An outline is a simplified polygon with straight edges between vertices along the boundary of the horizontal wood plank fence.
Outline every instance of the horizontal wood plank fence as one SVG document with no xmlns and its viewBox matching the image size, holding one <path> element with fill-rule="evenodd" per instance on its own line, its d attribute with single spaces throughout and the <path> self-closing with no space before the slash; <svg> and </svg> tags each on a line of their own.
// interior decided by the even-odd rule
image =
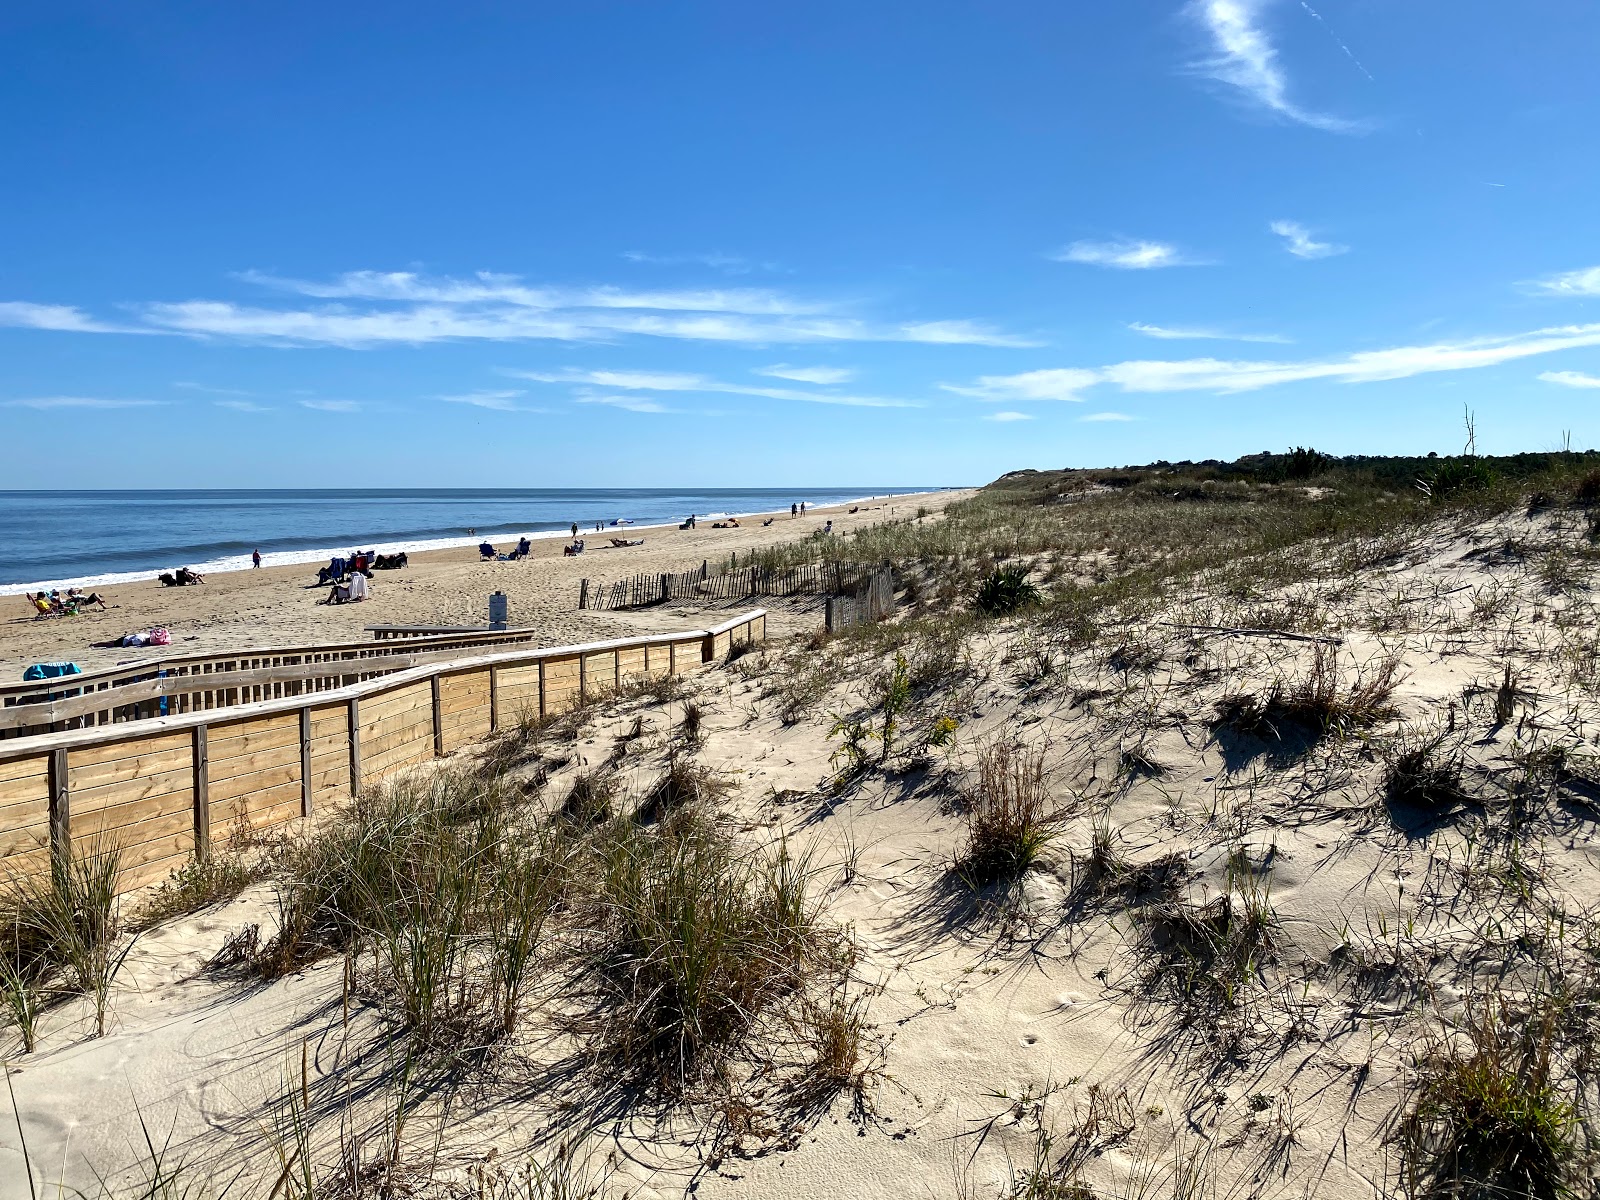
<svg viewBox="0 0 1600 1200">
<path fill-rule="evenodd" d="M 845 562 L 820 562 L 785 568 L 770 568 L 758 565 L 734 567 L 713 574 L 705 564 L 697 571 L 674 574 L 645 574 L 609 583 L 585 579 L 580 582 L 579 608 L 606 610 L 644 607 L 676 600 L 737 600 L 760 596 L 783 596 L 807 593 L 819 594 L 852 592 L 860 588 L 875 568 Z"/>
<path fill-rule="evenodd" d="M 725 658 L 735 646 L 765 640 L 766 612 L 757 608 L 715 627 L 572 646 L 450 657 L 337 688 L 145 720 L 88 727 L 0 741 L 0 882 L 41 874 L 73 845 L 116 846 L 121 854 L 123 892 L 160 881 L 173 870 L 241 831 L 265 831 L 339 803 L 394 772 L 451 752 L 523 718 L 559 714 L 632 681 L 686 672 Z"/>
<path fill-rule="evenodd" d="M 436 632 L 402 638 L 288 647 L 255 648 L 154 658 L 50 680 L 0 685 L 0 739 L 175 715 L 335 689 L 427 663 L 477 653 L 528 648 L 542 640 L 542 630 L 525 628 L 501 630 Z"/>
</svg>

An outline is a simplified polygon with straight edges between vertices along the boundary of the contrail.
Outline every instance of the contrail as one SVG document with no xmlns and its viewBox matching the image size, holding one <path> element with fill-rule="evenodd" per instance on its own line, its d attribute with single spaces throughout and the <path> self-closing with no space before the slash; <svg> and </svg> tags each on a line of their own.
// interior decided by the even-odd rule
<svg viewBox="0 0 1600 1200">
<path fill-rule="evenodd" d="M 1334 33 L 1321 16 L 1306 0 L 1300 0 L 1301 7 L 1322 25 L 1324 29 L 1362 74 L 1375 83 L 1375 79 L 1354 55 L 1348 46 Z"/>
</svg>

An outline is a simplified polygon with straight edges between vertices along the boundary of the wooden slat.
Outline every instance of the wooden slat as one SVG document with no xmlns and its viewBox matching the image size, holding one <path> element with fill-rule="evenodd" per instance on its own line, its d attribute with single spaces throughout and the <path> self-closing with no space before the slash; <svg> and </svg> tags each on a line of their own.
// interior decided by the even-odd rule
<svg viewBox="0 0 1600 1200">
<path fill-rule="evenodd" d="M 148 801 L 121 806 L 91 814 L 73 813 L 73 839 L 77 846 L 103 838 L 125 850 L 182 834 L 188 848 L 193 846 L 192 814 L 188 795 L 171 794 Z"/>
<path fill-rule="evenodd" d="M 226 779 L 292 763 L 298 763 L 300 758 L 300 748 L 297 740 L 290 745 L 227 757 L 223 757 L 213 748 L 210 769 L 213 781 Z"/>
<path fill-rule="evenodd" d="M 295 795 L 299 796 L 300 780 L 300 764 L 297 757 L 289 763 L 248 774 L 211 782 L 209 794 L 213 803 L 259 792 L 280 789 L 293 789 Z"/>
<path fill-rule="evenodd" d="M 116 740 L 105 744 L 73 749 L 73 769 L 173 750 L 187 750 L 190 743 L 190 735 L 187 730 L 153 735 L 138 733 L 136 727 L 123 726 L 125 732 Z"/>
<path fill-rule="evenodd" d="M 4 802 L 5 797 L 11 784 L 37 777 L 42 777 L 48 775 L 48 752 L 37 752 L 28 756 L 0 762 L 0 802 Z"/>
</svg>

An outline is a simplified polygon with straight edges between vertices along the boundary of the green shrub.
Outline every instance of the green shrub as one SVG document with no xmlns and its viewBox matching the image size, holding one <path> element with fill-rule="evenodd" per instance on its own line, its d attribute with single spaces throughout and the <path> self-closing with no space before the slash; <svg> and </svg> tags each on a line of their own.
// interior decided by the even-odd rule
<svg viewBox="0 0 1600 1200">
<path fill-rule="evenodd" d="M 1038 603 L 1040 598 L 1039 591 L 1029 578 L 1027 565 L 1012 564 L 994 569 L 980 584 L 973 598 L 974 605 L 982 613 L 992 616 L 1006 615 Z"/>
</svg>

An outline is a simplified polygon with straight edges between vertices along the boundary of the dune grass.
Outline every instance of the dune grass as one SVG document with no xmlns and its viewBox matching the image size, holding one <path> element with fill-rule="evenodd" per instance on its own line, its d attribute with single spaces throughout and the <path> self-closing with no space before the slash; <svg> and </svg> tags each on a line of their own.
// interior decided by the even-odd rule
<svg viewBox="0 0 1600 1200">
<path fill-rule="evenodd" d="M 810 890 L 811 867 L 781 846 L 771 853 L 741 849 L 701 812 L 682 810 L 652 828 L 621 820 L 604 830 L 594 842 L 594 890 L 584 901 L 593 938 L 582 954 L 598 1003 L 577 1023 L 597 1053 L 631 1070 L 648 1070 L 669 1087 L 680 1088 L 698 1079 L 751 1033 L 764 1016 L 803 992 L 809 977 L 836 977 L 844 967 L 845 943 L 820 917 Z"/>
<path fill-rule="evenodd" d="M 1470 1014 L 1457 1036 L 1437 1036 L 1419 1065 L 1413 1096 L 1397 1127 L 1407 1196 L 1461 1198 L 1517 1197 L 1526 1200 L 1563 1200 L 1585 1195 L 1577 1158 L 1579 1128 L 1572 1094 L 1561 1082 L 1555 1046 L 1559 1004 L 1547 998 L 1533 1014 L 1513 1014 L 1499 1000 L 1489 999 Z"/>
<path fill-rule="evenodd" d="M 1043 750 L 1000 740 L 979 751 L 977 784 L 968 793 L 962 812 L 965 836 L 954 866 L 955 873 L 976 891 L 1001 883 L 1017 880 L 1038 862 L 1058 831 L 1047 784 Z"/>
<path fill-rule="evenodd" d="M 121 926 L 118 902 L 123 853 L 115 842 L 101 838 L 70 843 L 64 852 L 53 857 L 47 873 L 11 881 L 0 898 L 0 1003 L 18 1031 L 26 1051 L 34 1050 L 37 1017 L 44 1006 L 59 997 L 79 995 L 92 999 L 96 1034 L 105 1034 L 112 985 L 135 941 Z"/>
</svg>

